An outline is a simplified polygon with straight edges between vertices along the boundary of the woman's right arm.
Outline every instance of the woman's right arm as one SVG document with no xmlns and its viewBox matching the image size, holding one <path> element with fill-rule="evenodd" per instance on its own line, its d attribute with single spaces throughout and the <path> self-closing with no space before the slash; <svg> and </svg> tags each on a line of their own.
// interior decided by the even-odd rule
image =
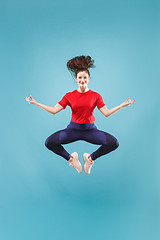
<svg viewBox="0 0 160 240">
<path fill-rule="evenodd" d="M 53 107 L 47 106 L 43 104 L 38 103 L 34 98 L 33 100 L 33 97 L 31 95 L 27 98 L 26 96 L 26 101 L 30 103 L 28 104 L 33 104 L 40 107 L 46 111 L 52 113 L 50 114 L 55 114 L 59 112 L 64 108 L 58 103 Z M 30 97 L 31 99 L 32 100 L 29 99 Z"/>
</svg>

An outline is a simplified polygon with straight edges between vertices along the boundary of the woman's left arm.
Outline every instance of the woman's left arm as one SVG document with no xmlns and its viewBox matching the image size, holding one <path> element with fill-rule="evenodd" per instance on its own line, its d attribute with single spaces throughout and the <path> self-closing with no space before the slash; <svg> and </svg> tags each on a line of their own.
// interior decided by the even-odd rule
<svg viewBox="0 0 160 240">
<path fill-rule="evenodd" d="M 122 108 L 130 105 L 135 102 L 135 100 L 131 101 L 128 97 L 127 100 L 118 106 L 111 109 L 107 109 L 106 105 L 101 108 L 100 109 L 100 110 L 104 116 L 105 115 L 107 117 L 108 117 L 113 114 L 120 110 Z"/>
</svg>

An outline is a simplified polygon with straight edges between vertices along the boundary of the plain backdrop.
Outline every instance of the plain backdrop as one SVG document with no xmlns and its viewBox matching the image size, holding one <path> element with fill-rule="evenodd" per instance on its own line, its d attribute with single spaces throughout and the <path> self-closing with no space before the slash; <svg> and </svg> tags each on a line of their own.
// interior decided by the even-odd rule
<svg viewBox="0 0 160 240">
<path fill-rule="evenodd" d="M 160 9 L 158 1 L 152 0 L 112 0 L 53 1 L 49 0 L 0 0 L 0 55 L 1 105 L 0 194 L 0 238 L 4 240 L 66 239 L 73 240 L 88 239 L 99 240 L 158 240 L 160 236 L 159 226 L 160 222 L 160 155 L 159 148 L 160 144 L 159 79 L 159 62 L 160 20 L 159 15 Z M 25 98 L 30 95 L 40 103 L 50 106 L 55 106 L 67 92 L 75 90 L 79 87 L 67 69 L 66 64 L 69 59 L 81 55 L 90 55 L 95 61 L 96 68 L 91 70 L 91 79 L 88 88 L 101 94 L 106 105 L 110 109 L 119 105 L 128 98 L 136 102 L 130 106 L 124 108 L 107 118 L 96 108 L 94 111 L 95 123 L 98 129 L 108 132 L 117 138 L 120 144 L 118 149 L 96 160 L 89 176 L 84 173 L 80 174 L 63 158 L 48 150 L 44 144 L 47 137 L 56 131 L 66 128 L 71 119 L 71 110 L 69 106 L 57 114 L 53 115 L 36 106 L 27 103 Z M 82 141 L 78 141 L 64 146 L 69 153 L 78 152 L 80 161 L 83 165 L 83 152 L 93 153 L 99 146 Z"/>
</svg>

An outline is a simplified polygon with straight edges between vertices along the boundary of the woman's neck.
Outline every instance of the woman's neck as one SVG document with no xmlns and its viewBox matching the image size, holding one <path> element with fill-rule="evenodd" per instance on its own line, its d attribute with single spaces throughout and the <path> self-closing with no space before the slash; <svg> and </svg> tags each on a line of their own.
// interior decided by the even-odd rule
<svg viewBox="0 0 160 240">
<path fill-rule="evenodd" d="M 85 92 L 89 91 L 89 88 L 82 89 L 78 88 L 77 91 L 81 93 L 85 93 Z"/>
</svg>

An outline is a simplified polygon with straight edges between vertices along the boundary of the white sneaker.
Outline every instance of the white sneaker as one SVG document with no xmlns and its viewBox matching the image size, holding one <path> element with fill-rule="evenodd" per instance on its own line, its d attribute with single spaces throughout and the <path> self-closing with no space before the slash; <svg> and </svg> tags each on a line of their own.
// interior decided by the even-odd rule
<svg viewBox="0 0 160 240">
<path fill-rule="evenodd" d="M 90 154 L 86 153 L 83 154 L 84 164 L 84 172 L 85 170 L 86 174 L 90 174 L 91 167 L 93 166 L 94 162 L 94 161 L 91 162 L 88 158 Z"/>
<path fill-rule="evenodd" d="M 70 155 L 74 157 L 73 158 L 72 162 L 69 163 L 69 166 L 71 166 L 75 168 L 77 168 L 75 169 L 79 172 L 77 173 L 81 173 L 82 171 L 82 166 L 79 160 L 78 153 L 76 152 L 75 152 Z"/>
</svg>

